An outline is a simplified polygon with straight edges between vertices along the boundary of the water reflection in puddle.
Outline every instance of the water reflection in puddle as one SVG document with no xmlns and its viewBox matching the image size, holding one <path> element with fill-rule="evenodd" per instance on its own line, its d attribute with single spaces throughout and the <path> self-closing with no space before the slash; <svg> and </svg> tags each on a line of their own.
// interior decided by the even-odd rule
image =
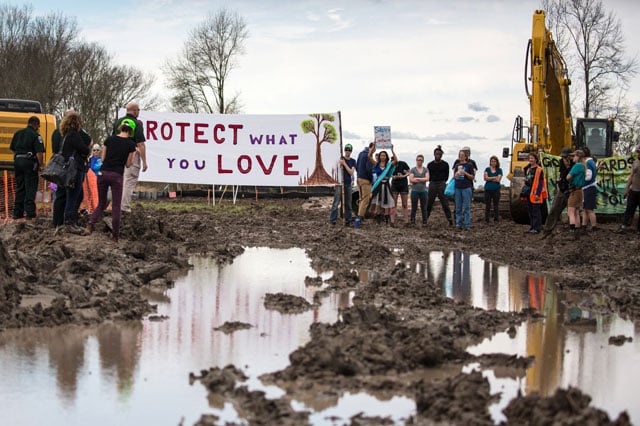
<svg viewBox="0 0 640 426">
<path fill-rule="evenodd" d="M 551 278 L 529 273 L 485 260 L 476 255 L 460 252 L 431 252 L 426 262 L 408 266 L 438 284 L 447 297 L 478 307 L 506 311 L 519 311 L 525 308 L 537 309 L 546 317 L 542 320 L 526 322 L 517 328 L 515 336 L 502 332 L 467 351 L 475 355 L 498 353 L 535 357 L 535 362 L 522 377 L 501 377 L 494 371 L 482 372 L 491 382 L 493 392 L 503 392 L 502 400 L 490 410 L 495 421 L 506 420 L 500 412 L 517 393 L 518 389 L 525 394 L 537 392 L 545 396 L 553 395 L 558 387 L 575 386 L 591 396 L 593 405 L 604 410 L 615 420 L 622 410 L 627 410 L 633 423 L 640 423 L 640 406 L 637 402 L 637 393 L 640 387 L 640 332 L 633 322 L 624 320 L 617 315 L 599 315 L 572 307 L 573 298 L 580 296 L 559 290 Z M 609 337 L 621 335 L 634 339 L 620 346 L 609 344 Z M 471 364 L 464 371 L 477 367 Z"/>
<path fill-rule="evenodd" d="M 63 424 L 178 424 L 184 415 L 184 424 L 192 424 L 204 413 L 216 413 L 224 421 L 237 421 L 237 415 L 230 403 L 214 409 L 208 405 L 203 385 L 188 385 L 188 373 L 211 367 L 235 364 L 250 377 L 249 388 L 266 390 L 268 397 L 281 396 L 281 389 L 263 386 L 257 378 L 261 374 L 287 367 L 289 353 L 307 341 L 309 325 L 315 321 L 334 322 L 339 307 L 349 306 L 353 293 L 333 294 L 322 300 L 322 305 L 300 315 L 285 315 L 263 309 L 263 294 L 281 292 L 301 296 L 311 302 L 318 287 L 305 287 L 304 278 L 316 276 L 303 249 L 284 250 L 249 248 L 230 265 L 219 267 L 211 259 L 193 258 L 194 269 L 172 289 L 152 297 L 158 305 L 158 314 L 168 316 L 167 320 L 103 325 L 95 327 L 65 327 L 50 329 L 12 330 L 0 333 L 0 425 Z M 437 284 L 448 297 L 486 309 L 515 311 L 530 307 L 540 310 L 546 317 L 544 321 L 528 322 L 519 327 L 514 338 L 503 332 L 468 350 L 475 354 L 498 352 L 536 356 L 536 363 L 521 377 L 506 377 L 498 371 L 483 371 L 489 379 L 494 393 L 502 393 L 502 400 L 491 408 L 495 421 L 503 419 L 500 411 L 518 391 L 552 394 L 558 386 L 575 386 L 593 396 L 593 403 L 615 418 L 621 409 L 627 409 L 633 422 L 640 423 L 640 414 L 633 398 L 640 382 L 640 336 L 633 324 L 616 316 L 601 316 L 565 307 L 570 296 L 557 290 L 551 279 L 526 273 L 461 252 L 431 252 L 423 262 L 408 266 Z M 311 418 L 312 424 L 332 424 L 331 418 L 346 418 L 366 409 L 367 415 L 394 415 L 397 422 L 415 412 L 415 402 L 400 396 L 384 402 L 369 395 L 346 393 L 331 408 L 317 407 Z M 212 329 L 228 321 L 251 323 L 252 328 L 228 335 Z M 634 340 L 621 346 L 608 345 L 608 337 L 622 334 Z M 588 325 L 579 327 L 564 325 L 571 318 L 580 318 Z M 362 282 L 375 278 L 373 273 L 358 270 Z M 294 408 L 302 409 L 313 406 L 308 402 L 293 401 Z"/>
<path fill-rule="evenodd" d="M 171 289 L 154 297 L 154 303 L 158 303 L 158 315 L 169 316 L 166 320 L 103 325 L 95 327 L 62 327 L 50 329 L 8 330 L 0 334 L 0 397 L 0 425 L 61 424 L 95 425 L 130 424 L 178 424 L 184 415 L 184 424 L 194 424 L 201 414 L 214 412 L 207 402 L 205 387 L 198 384 L 189 386 L 188 373 L 211 367 L 235 364 L 250 376 L 249 387 L 266 390 L 272 398 L 283 392 L 276 388 L 262 386 L 256 376 L 287 367 L 289 353 L 307 341 L 309 325 L 315 321 L 334 322 L 338 316 L 338 307 L 349 305 L 352 293 L 333 294 L 322 300 L 322 305 L 300 315 L 286 315 L 263 309 L 264 294 L 281 292 L 301 296 L 311 303 L 318 287 L 306 287 L 303 279 L 319 275 L 310 267 L 310 261 L 302 249 L 281 250 L 261 248 L 249 248 L 230 265 L 218 267 L 212 259 L 193 258 L 194 268 Z M 252 324 L 252 328 L 227 335 L 213 329 L 228 321 L 237 321 Z M 236 413 L 228 403 L 218 414 L 232 421 Z"/>
</svg>

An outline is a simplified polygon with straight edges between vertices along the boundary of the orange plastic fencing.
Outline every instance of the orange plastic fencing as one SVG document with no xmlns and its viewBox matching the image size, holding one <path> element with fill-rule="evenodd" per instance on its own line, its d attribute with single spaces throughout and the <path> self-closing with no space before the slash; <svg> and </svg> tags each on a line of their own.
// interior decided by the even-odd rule
<svg viewBox="0 0 640 426">
<path fill-rule="evenodd" d="M 15 200 L 15 191 L 14 174 L 6 170 L 2 171 L 2 183 L 0 186 L 0 222 L 5 223 L 12 219 Z"/>
<path fill-rule="evenodd" d="M 48 182 L 40 178 L 38 183 L 39 187 L 39 191 L 36 193 L 36 197 L 35 201 L 36 205 L 36 215 L 45 215 L 49 212 L 52 212 L 53 206 L 52 200 L 53 194 L 49 186 Z"/>
<path fill-rule="evenodd" d="M 97 208 L 98 202 L 97 177 L 91 168 L 87 173 L 84 182 L 84 194 L 85 194 L 83 203 L 85 208 L 91 213 Z"/>
<path fill-rule="evenodd" d="M 0 222 L 5 224 L 13 220 L 13 212 L 15 205 L 15 180 L 13 171 L 3 170 L 1 175 L 0 194 Z M 52 211 L 53 206 L 52 202 L 53 192 L 50 188 L 47 181 L 43 179 L 39 179 L 38 185 L 38 189 L 35 200 L 36 208 L 36 213 L 38 216 L 47 214 Z"/>
</svg>

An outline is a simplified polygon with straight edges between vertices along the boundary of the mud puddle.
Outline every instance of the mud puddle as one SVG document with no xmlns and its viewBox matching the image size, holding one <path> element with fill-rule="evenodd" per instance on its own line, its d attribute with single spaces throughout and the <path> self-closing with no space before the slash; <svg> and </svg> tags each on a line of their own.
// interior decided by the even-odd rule
<svg viewBox="0 0 640 426">
<path fill-rule="evenodd" d="M 557 388 L 574 387 L 591 396 L 593 405 L 607 412 L 610 418 L 617 418 L 620 412 L 626 410 L 633 424 L 640 424 L 640 407 L 637 403 L 637 395 L 640 390 L 640 371 L 637 367 L 640 362 L 640 332 L 633 322 L 624 320 L 616 315 L 600 315 L 577 309 L 563 310 L 562 297 L 551 283 L 550 291 L 545 294 L 544 320 L 528 321 L 513 330 L 498 334 L 478 345 L 468 348 L 468 352 L 477 355 L 496 353 L 535 357 L 535 361 L 521 377 L 490 370 L 482 372 L 490 383 L 492 392 L 501 392 L 502 396 L 492 413 L 494 420 L 507 420 L 500 412 L 519 391 L 526 395 L 536 392 L 543 396 L 552 396 Z M 481 369 L 476 365 L 468 365 L 467 370 Z"/>
<path fill-rule="evenodd" d="M 528 321 L 519 326 L 498 334 L 478 345 L 468 348 L 468 352 L 476 356 L 497 353 L 526 357 L 533 356 L 535 360 L 525 373 L 506 367 L 500 371 L 484 369 L 476 362 L 463 367 L 463 372 L 481 371 L 490 382 L 492 394 L 500 394 L 500 400 L 490 407 L 490 414 L 496 423 L 507 420 L 502 411 L 519 392 L 525 395 L 535 392 L 543 396 L 552 396 L 558 388 L 574 387 L 591 396 L 593 405 L 606 411 L 611 418 L 617 418 L 620 412 L 626 410 L 633 423 L 640 424 L 640 407 L 635 403 L 640 386 L 640 327 L 616 314 L 600 314 L 575 307 L 584 294 L 561 290 L 553 278 L 529 273 L 503 264 L 485 260 L 477 255 L 459 251 L 432 251 L 426 257 L 425 261 L 407 264 L 408 268 L 439 286 L 446 297 L 484 309 L 510 312 L 531 309 L 538 311 L 544 318 Z M 600 302 L 596 296 L 588 296 L 596 308 Z M 402 248 L 391 251 L 397 257 L 403 257 Z M 366 282 L 372 277 L 361 273 L 359 278 Z"/>
<path fill-rule="evenodd" d="M 247 248 L 232 264 L 220 267 L 212 259 L 192 258 L 193 269 L 187 275 L 177 280 L 173 289 L 148 295 L 158 306 L 157 313 L 140 322 L 108 324 L 92 327 L 68 327 L 10 330 L 0 333 L 0 395 L 3 405 L 0 415 L 0 424 L 98 424 L 194 424 L 203 413 L 216 413 L 225 420 L 234 420 L 236 413 L 230 405 L 212 408 L 214 401 L 207 401 L 206 389 L 199 384 L 189 385 L 189 373 L 216 366 L 237 365 L 249 378 L 249 388 L 265 390 L 271 397 L 279 396 L 283 392 L 275 387 L 266 387 L 256 378 L 262 374 L 287 367 L 289 353 L 309 340 L 309 325 L 315 321 L 334 322 L 338 319 L 338 307 L 349 305 L 352 293 L 339 293 L 317 298 L 321 304 L 314 303 L 314 296 L 323 286 L 306 285 L 305 281 L 321 281 L 329 277 L 330 273 L 320 275 L 312 269 L 303 249 L 286 249 Z M 278 293 L 300 296 L 313 305 L 301 314 L 287 315 L 264 307 L 265 295 Z M 241 324 L 227 329 L 228 324 Z"/>
<path fill-rule="evenodd" d="M 409 266 L 417 272 L 439 284 L 446 296 L 477 307 L 507 311 L 516 311 L 532 308 L 544 315 L 543 319 L 527 321 L 518 327 L 496 335 L 480 344 L 469 348 L 468 352 L 474 355 L 501 353 L 526 357 L 531 355 L 536 359 L 523 376 L 511 368 L 503 371 L 484 370 L 483 375 L 489 379 L 493 393 L 502 393 L 500 401 L 491 407 L 492 418 L 497 422 L 507 420 L 501 411 L 519 391 L 525 395 L 536 392 L 543 396 L 552 396 L 558 388 L 575 387 L 592 397 L 592 404 L 606 411 L 611 418 L 617 418 L 621 411 L 627 410 L 633 423 L 640 424 L 640 407 L 637 403 L 637 395 L 640 389 L 640 331 L 637 325 L 614 314 L 603 315 L 576 307 L 576 302 L 585 295 L 561 290 L 554 279 L 529 273 L 485 260 L 476 255 L 460 252 L 431 252 L 427 261 Z M 477 364 L 469 364 L 462 371 L 482 370 Z M 592 297 L 594 306 L 598 305 L 598 297 Z"/>
</svg>

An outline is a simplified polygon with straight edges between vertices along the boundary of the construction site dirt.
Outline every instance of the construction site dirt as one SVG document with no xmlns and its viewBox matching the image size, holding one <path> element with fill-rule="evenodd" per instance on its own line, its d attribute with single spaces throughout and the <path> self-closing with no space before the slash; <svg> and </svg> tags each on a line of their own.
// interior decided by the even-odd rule
<svg viewBox="0 0 640 426">
<path fill-rule="evenodd" d="M 232 403 L 241 418 L 251 424 L 301 425 L 314 423 L 308 411 L 294 409 L 291 400 L 337 400 L 344 392 L 367 392 L 385 398 L 401 395 L 415 401 L 415 411 L 401 422 L 408 424 L 496 424 L 488 408 L 497 398 L 481 370 L 463 371 L 465 366 L 476 363 L 483 369 L 507 369 L 522 377 L 536 357 L 505 354 L 473 355 L 466 349 L 495 334 L 512 331 L 525 321 L 544 321 L 544 312 L 532 305 L 510 310 L 482 309 L 447 296 L 438 283 L 415 267 L 434 253 L 470 253 L 494 262 L 553 280 L 556 291 L 563 293 L 564 313 L 572 310 L 617 316 L 637 326 L 640 319 L 640 235 L 634 231 L 621 233 L 619 223 L 602 223 L 596 231 L 574 236 L 563 224 L 547 237 L 525 233 L 528 227 L 505 219 L 498 223 L 484 224 L 484 204 L 473 203 L 471 230 L 463 231 L 450 227 L 437 205 L 427 225 L 406 226 L 400 217 L 395 227 L 366 218 L 359 228 L 328 224 L 330 197 L 304 199 L 223 200 L 214 206 L 204 204 L 203 199 L 144 200 L 123 216 L 119 244 L 109 240 L 108 217 L 88 236 L 54 232 L 46 215 L 27 222 L 10 222 L 0 227 L 0 335 L 12 329 L 26 327 L 52 327 L 69 324 L 87 327 L 102 323 L 156 318 L 155 304 L 144 295 L 150 288 L 160 292 L 189 270 L 191 256 L 207 256 L 220 265 L 230 264 L 249 247 L 303 248 L 315 270 L 329 272 L 328 278 L 307 277 L 306 286 L 320 285 L 324 294 L 348 291 L 353 295 L 349 306 L 341 308 L 338 322 L 311 324 L 308 342 L 290 354 L 288 367 L 262 376 L 261 381 L 281 388 L 285 394 L 275 399 L 243 386 L 245 365 L 236 365 L 223 368 L 202 365 L 200 371 L 185 371 L 185 380 L 203 384 L 202 397 Z M 589 396 L 574 388 L 559 388 L 550 396 L 517 394 L 504 409 L 502 421 L 508 424 L 560 424 L 628 424 L 640 421 L 623 411 L 616 419 L 590 404 Z M 269 308 L 292 316 L 316 302 L 282 295 L 265 300 Z M 368 416 L 366 411 L 349 419 L 352 424 L 394 424 L 394 420 L 384 415 Z M 226 333 L 243 333 L 248 325 L 229 320 L 217 325 Z M 618 336 L 611 345 L 635 345 L 635 336 Z M 220 424 L 217 417 L 208 413 L 198 420 L 198 425 Z M 567 323 L 584 319 L 566 314 L 558 320 Z"/>
</svg>

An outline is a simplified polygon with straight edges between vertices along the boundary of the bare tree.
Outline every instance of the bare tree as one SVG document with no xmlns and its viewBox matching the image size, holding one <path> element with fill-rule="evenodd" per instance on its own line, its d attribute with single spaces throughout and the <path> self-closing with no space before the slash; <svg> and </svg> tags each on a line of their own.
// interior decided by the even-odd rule
<svg viewBox="0 0 640 426">
<path fill-rule="evenodd" d="M 617 127 L 620 132 L 620 138 L 615 147 L 618 154 L 626 155 L 632 153 L 637 146 L 640 145 L 640 103 L 633 105 L 630 104 L 621 98 L 619 103 L 616 107 L 616 114 L 612 117 L 616 120 Z"/>
<path fill-rule="evenodd" d="M 34 17 L 30 6 L 17 7 L 0 4 L 0 91 L 3 97 L 39 100 L 46 112 L 61 116 L 66 109 L 73 108 L 83 116 L 84 126 L 97 141 L 111 132 L 116 106 L 124 106 L 129 100 L 136 99 L 143 108 L 153 108 L 158 102 L 157 98 L 149 94 L 154 78 L 132 67 L 115 65 L 113 59 L 102 46 L 79 41 L 76 20 L 57 14 Z"/>
<path fill-rule="evenodd" d="M 543 0 L 543 6 L 546 10 L 549 26 L 553 31 L 558 46 L 569 66 L 570 75 L 574 82 L 573 86 L 575 96 L 571 98 L 576 102 L 581 102 L 584 117 L 595 117 L 606 114 L 613 115 L 619 91 L 627 92 L 629 80 L 637 74 L 638 66 L 638 57 L 627 58 L 625 54 L 625 40 L 620 21 L 613 12 L 605 10 L 602 0 Z M 574 84 L 577 80 L 581 84 Z"/>
<path fill-rule="evenodd" d="M 245 22 L 237 13 L 233 13 L 225 9 L 221 9 L 215 15 L 211 15 L 207 18 L 191 32 L 188 39 L 185 43 L 180 57 L 174 62 L 168 61 L 164 68 L 169 84 L 169 88 L 175 92 L 172 101 L 173 108 L 178 111 L 187 112 L 226 113 L 236 113 L 240 111 L 241 107 L 238 94 L 229 98 L 226 94 L 226 85 L 230 72 L 236 67 L 236 57 L 244 53 L 244 43 L 248 36 Z"/>
<path fill-rule="evenodd" d="M 113 65 L 113 59 L 102 46 L 92 43 L 82 43 L 77 46 L 70 55 L 71 74 L 73 78 L 72 84 L 65 92 L 63 103 L 65 108 L 74 108 L 82 114 L 85 127 L 96 141 L 100 140 L 111 133 L 117 106 L 123 107 L 130 99 L 137 99 L 143 108 L 147 109 L 155 107 L 157 102 L 156 98 L 148 95 L 155 79 L 134 68 Z"/>
</svg>

